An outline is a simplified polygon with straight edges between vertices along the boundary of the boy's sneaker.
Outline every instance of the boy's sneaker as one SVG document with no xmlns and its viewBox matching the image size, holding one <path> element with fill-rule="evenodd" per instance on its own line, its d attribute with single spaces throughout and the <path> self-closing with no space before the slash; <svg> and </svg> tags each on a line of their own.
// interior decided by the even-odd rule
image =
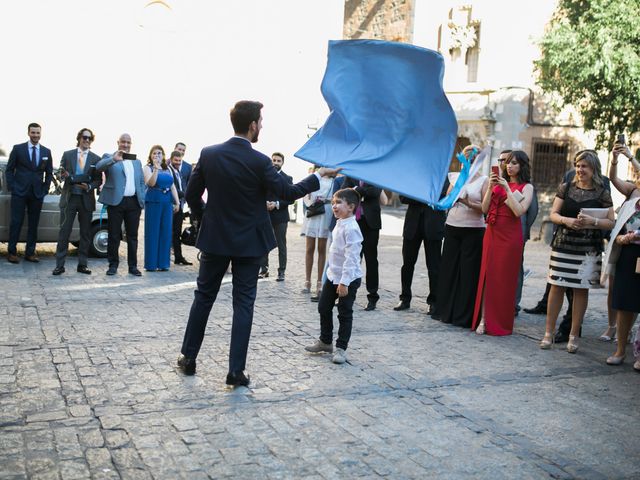
<svg viewBox="0 0 640 480">
<path fill-rule="evenodd" d="M 323 352 L 332 353 L 333 351 L 333 345 L 331 344 L 327 344 L 319 340 L 318 340 L 312 345 L 306 346 L 305 349 L 306 351 L 314 353 L 319 353 Z"/>
<path fill-rule="evenodd" d="M 340 348 L 336 348 L 335 352 L 333 355 L 332 359 L 333 363 L 338 364 L 342 364 L 346 362 L 347 360 L 346 350 Z"/>
</svg>

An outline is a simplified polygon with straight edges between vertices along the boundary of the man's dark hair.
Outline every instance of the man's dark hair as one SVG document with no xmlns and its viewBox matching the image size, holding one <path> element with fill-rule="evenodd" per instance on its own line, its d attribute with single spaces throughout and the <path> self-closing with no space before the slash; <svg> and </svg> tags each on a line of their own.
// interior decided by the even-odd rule
<svg viewBox="0 0 640 480">
<path fill-rule="evenodd" d="M 509 154 L 513 151 L 509 149 L 507 150 L 505 150 L 501 151 L 499 155 L 508 154 Z"/>
<path fill-rule="evenodd" d="M 524 151 L 520 150 L 515 150 L 510 152 L 505 162 L 509 163 L 514 157 L 519 164 L 520 168 L 517 179 L 518 183 L 531 183 L 531 174 L 529 157 Z M 506 168 L 504 168 L 503 173 L 503 177 L 509 180 Z"/>
<path fill-rule="evenodd" d="M 171 154 L 169 158 L 182 158 L 182 153 L 180 151 L 174 150 Z"/>
<path fill-rule="evenodd" d="M 92 142 L 93 141 L 95 140 L 95 136 L 92 130 L 88 128 L 82 128 L 77 134 L 76 138 L 77 142 L 77 146 L 79 146 L 80 142 L 80 140 L 84 132 L 86 131 L 90 132 Z"/>
<path fill-rule="evenodd" d="M 279 152 L 276 152 L 272 153 L 271 157 L 275 156 L 279 156 L 282 160 L 284 163 L 285 158 L 283 154 Z"/>
<path fill-rule="evenodd" d="M 174 147 L 174 151 L 175 150 L 179 147 L 178 146 L 182 145 L 186 150 L 186 144 L 182 142 L 177 142 Z"/>
<path fill-rule="evenodd" d="M 37 123 L 33 122 L 28 125 L 28 131 L 32 128 L 41 128 L 41 126 Z"/>
<path fill-rule="evenodd" d="M 348 204 L 354 206 L 354 210 L 359 206 L 360 202 L 360 196 L 354 189 L 350 188 L 344 188 L 335 192 L 334 195 L 335 197 L 343 200 Z"/>
<path fill-rule="evenodd" d="M 238 101 L 230 112 L 230 118 L 235 134 L 246 134 L 249 130 L 250 125 L 253 121 L 258 122 L 263 104 L 256 101 L 243 101 Z"/>
</svg>

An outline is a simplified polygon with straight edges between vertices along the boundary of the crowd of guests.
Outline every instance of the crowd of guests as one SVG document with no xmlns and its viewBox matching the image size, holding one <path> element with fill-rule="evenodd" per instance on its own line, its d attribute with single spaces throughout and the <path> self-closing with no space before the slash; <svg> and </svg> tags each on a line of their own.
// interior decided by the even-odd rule
<svg viewBox="0 0 640 480">
<path fill-rule="evenodd" d="M 477 335 L 510 335 L 518 312 L 523 280 L 523 249 L 538 208 L 528 155 L 522 150 L 505 150 L 499 154 L 498 164 L 487 177 L 478 169 L 447 213 L 404 196 L 399 199 L 408 205 L 403 229 L 401 291 L 395 311 L 410 309 L 412 277 L 422 244 L 429 278 L 428 314 L 439 321 L 474 330 Z M 545 298 L 530 313 L 546 313 L 545 332 L 539 348 L 548 349 L 566 340 L 569 354 L 578 351 L 582 322 L 588 306 L 589 290 L 609 282 L 609 326 L 600 338 L 606 342 L 618 338 L 616 350 L 605 362 L 618 366 L 625 361 L 627 339 L 640 306 L 640 165 L 625 144 L 615 143 L 608 178 L 604 176 L 596 151 L 586 149 L 575 154 L 574 165 L 558 188 L 549 217 L 554 226 Z M 144 164 L 131 151 L 131 136 L 125 133 L 118 138 L 116 151 L 99 157 L 89 149 L 96 137 L 90 128 L 81 128 L 76 137 L 77 147 L 63 153 L 58 171 L 63 184 L 60 202 L 60 229 L 53 275 L 64 274 L 70 234 L 76 217 L 80 227 L 77 272 L 89 275 L 88 260 L 92 216 L 98 199 L 108 211 L 107 275 L 116 275 L 119 265 L 118 247 L 126 232 L 128 273 L 140 277 L 137 259 L 139 220 L 144 207 L 144 269 L 149 272 L 169 270 L 172 246 L 176 265 L 191 265 L 182 254 L 180 237 L 184 215 L 185 194 L 192 169 L 184 160 L 185 144 L 178 142 L 168 159 L 162 146 L 153 145 Z M 359 238 L 358 267 L 350 265 L 348 291 L 335 293 L 348 305 L 338 315 L 351 331 L 351 310 L 361 275 L 360 260 L 364 258 L 367 299 L 366 311 L 374 310 L 380 297 L 377 252 L 385 193 L 379 187 L 323 169 L 324 176 L 315 172 L 320 187 L 304 196 L 305 278 L 302 291 L 319 304 L 323 334 L 308 351 L 330 351 L 328 314 L 336 299 L 331 288 L 331 258 L 345 261 L 345 238 Z M 7 167 L 7 183 L 12 194 L 8 262 L 19 263 L 16 247 L 25 211 L 28 224 L 24 260 L 36 263 L 37 228 L 43 199 L 53 179 L 52 152 L 40 144 L 41 126 L 32 122 L 28 127 L 29 141 L 12 148 Z M 277 281 L 284 281 L 287 259 L 286 236 L 290 198 L 278 198 L 272 191 L 265 202 L 279 250 Z M 620 154 L 630 159 L 636 173 L 635 183 L 621 180 L 616 174 Z M 285 156 L 277 151 L 270 159 L 281 181 L 292 186 L 292 179 L 282 171 Z M 566 325 L 555 331 L 565 294 L 571 305 Z M 615 217 L 611 193 L 611 184 L 627 198 Z M 347 236 L 331 249 L 337 219 L 342 230 L 349 224 Z M 471 164 L 477 159 L 480 148 L 472 144 L 462 151 Z M 261 257 L 259 277 L 269 276 L 268 254 Z M 347 336 L 342 332 L 340 359 L 345 359 Z M 442 191 L 442 197 L 453 189 L 447 180 Z M 636 354 L 640 354 L 640 339 L 636 339 Z M 354 249 L 347 253 L 353 264 Z M 357 197 L 340 192 L 353 190 Z M 633 366 L 640 371 L 640 359 Z"/>
<path fill-rule="evenodd" d="M 76 136 L 76 148 L 64 152 L 55 176 L 51 151 L 40 144 L 41 126 L 32 122 L 28 127 L 29 142 L 13 146 L 6 168 L 7 185 L 11 193 L 11 217 L 7 261 L 18 264 L 17 245 L 25 213 L 28 221 L 24 261 L 39 263 L 36 253 L 37 231 L 44 197 L 49 191 L 52 181 L 62 181 L 60 201 L 60 227 L 56 251 L 56 265 L 52 273 L 55 277 L 64 273 L 69 241 L 74 223 L 77 217 L 80 233 L 77 272 L 89 275 L 88 260 L 93 212 L 96 208 L 96 192 L 101 203 L 106 206 L 108 275 L 116 275 L 119 264 L 118 250 L 122 236 L 122 224 L 126 234 L 128 272 L 136 277 L 141 275 L 137 260 L 139 219 L 145 208 L 144 269 L 150 272 L 169 270 L 172 245 L 175 265 L 192 265 L 183 257 L 180 239 L 183 219 L 184 195 L 191 173 L 191 166 L 182 160 L 187 146 L 181 142 L 177 143 L 168 160 L 161 145 L 153 145 L 144 164 L 131 151 L 131 135 L 124 133 L 117 139 L 118 150 L 100 157 L 89 149 L 96 137 L 91 129 L 82 127 Z"/>
</svg>

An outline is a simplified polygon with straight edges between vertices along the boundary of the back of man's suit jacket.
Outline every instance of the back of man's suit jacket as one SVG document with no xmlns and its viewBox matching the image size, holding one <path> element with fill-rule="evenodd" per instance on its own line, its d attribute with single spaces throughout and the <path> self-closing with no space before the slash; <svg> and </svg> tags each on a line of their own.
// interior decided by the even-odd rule
<svg viewBox="0 0 640 480">
<path fill-rule="evenodd" d="M 29 142 L 15 145 L 10 154 L 6 170 L 6 178 L 8 187 L 12 194 L 20 196 L 27 196 L 31 190 L 36 198 L 42 198 L 48 193 L 52 178 L 52 160 L 51 151 L 46 147 L 40 144 L 40 160 L 37 167 L 32 164 L 28 146 Z"/>
<path fill-rule="evenodd" d="M 275 238 L 266 206 L 267 191 L 271 191 L 280 198 L 291 201 L 319 188 L 319 181 L 315 175 L 311 175 L 295 185 L 291 185 L 275 170 L 269 157 L 253 149 L 250 143 L 245 139 L 234 137 L 224 143 L 204 148 L 190 178 L 186 194 L 186 199 L 195 219 L 202 219 L 196 247 L 204 252 L 217 255 L 236 257 L 261 257 L 276 246 Z M 206 188 L 208 194 L 206 207 L 202 210 L 201 197 Z"/>
</svg>

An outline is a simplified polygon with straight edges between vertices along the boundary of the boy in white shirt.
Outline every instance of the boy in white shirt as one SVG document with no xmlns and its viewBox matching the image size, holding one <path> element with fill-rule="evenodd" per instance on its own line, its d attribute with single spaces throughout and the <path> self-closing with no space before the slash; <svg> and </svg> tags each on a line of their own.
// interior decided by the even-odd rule
<svg viewBox="0 0 640 480">
<path fill-rule="evenodd" d="M 355 211 L 360 201 L 359 194 L 353 189 L 348 188 L 339 190 L 334 194 L 332 201 L 332 209 L 337 221 L 332 235 L 333 239 L 329 252 L 328 259 L 327 278 L 323 285 L 318 304 L 321 331 L 319 340 L 312 345 L 305 347 L 305 350 L 314 353 L 328 352 L 333 354 L 332 362 L 341 364 L 347 361 L 346 351 L 352 330 L 353 308 L 357 290 L 361 283 L 362 272 L 360 264 L 360 256 L 363 238 L 359 227 L 354 216 Z M 335 352 L 332 345 L 333 331 L 333 316 L 332 311 L 337 297 L 339 326 Z"/>
</svg>

